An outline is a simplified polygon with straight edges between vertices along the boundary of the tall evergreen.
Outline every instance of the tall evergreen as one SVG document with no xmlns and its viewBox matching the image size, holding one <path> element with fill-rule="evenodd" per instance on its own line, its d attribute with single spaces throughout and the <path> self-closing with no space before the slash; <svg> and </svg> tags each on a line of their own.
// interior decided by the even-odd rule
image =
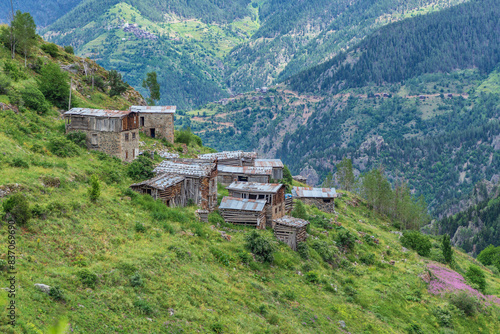
<svg viewBox="0 0 500 334">
<path fill-rule="evenodd" d="M 451 246 L 450 237 L 448 234 L 444 234 L 442 240 L 442 250 L 445 261 L 448 264 L 453 262 L 453 251 Z"/>
</svg>

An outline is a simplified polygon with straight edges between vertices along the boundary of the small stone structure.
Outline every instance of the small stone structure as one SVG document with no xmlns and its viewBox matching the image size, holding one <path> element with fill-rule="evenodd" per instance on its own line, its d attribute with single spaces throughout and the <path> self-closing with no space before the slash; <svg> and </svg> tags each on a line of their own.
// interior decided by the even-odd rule
<svg viewBox="0 0 500 334">
<path fill-rule="evenodd" d="M 213 211 L 217 206 L 217 163 L 211 163 L 176 162 L 167 160 L 163 160 L 154 170 L 157 175 L 166 174 L 173 174 L 183 176 L 182 189 L 186 203 L 191 199 L 193 203 L 200 206 L 204 210 Z"/>
<path fill-rule="evenodd" d="M 257 228 L 258 229 L 265 229 L 266 225 L 266 208 L 267 202 L 264 200 L 256 200 L 230 197 L 226 197 L 223 198 L 219 208 L 220 213 L 226 222 L 236 224 L 249 225 Z"/>
<path fill-rule="evenodd" d="M 106 110 L 82 108 L 73 108 L 64 114 L 66 133 L 77 131 L 82 132 L 86 134 L 86 143 L 88 149 L 101 151 L 124 161 L 130 162 L 138 156 L 139 152 L 139 137 L 138 130 L 139 126 L 138 113 L 133 111 Z"/>
<path fill-rule="evenodd" d="M 271 224 L 272 220 L 275 219 L 280 218 L 285 215 L 285 189 L 284 185 L 280 184 L 245 182 L 234 182 L 226 188 L 229 192 L 229 196 L 239 198 L 258 200 L 264 200 L 267 202 L 266 211 L 266 224 Z"/>
<path fill-rule="evenodd" d="M 292 196 L 296 199 L 300 200 L 306 204 L 311 205 L 315 205 L 319 209 L 324 212 L 333 213 L 335 208 L 334 203 L 334 199 L 338 196 L 334 188 L 323 188 L 301 187 L 293 187 L 292 192 Z"/>
<path fill-rule="evenodd" d="M 256 159 L 255 162 L 255 167 L 268 167 L 272 168 L 272 179 L 276 180 L 280 180 L 283 179 L 283 172 L 284 166 L 283 162 L 279 159 Z"/>
<path fill-rule="evenodd" d="M 242 182 L 250 182 L 265 183 L 269 183 L 272 176 L 273 171 L 271 167 L 258 167 L 236 166 L 218 165 L 218 182 L 226 186 L 230 184 L 235 181 Z"/>
<path fill-rule="evenodd" d="M 284 216 L 280 218 L 273 220 L 273 227 L 276 238 L 281 241 L 289 245 L 293 250 L 297 250 L 297 244 L 306 240 L 307 236 L 307 231 L 306 231 L 309 221 L 289 216 Z"/>
<path fill-rule="evenodd" d="M 130 110 L 139 113 L 139 123 L 140 131 L 152 138 L 166 138 L 170 143 L 174 143 L 174 115 L 176 110 L 176 106 L 132 106 Z"/>
</svg>

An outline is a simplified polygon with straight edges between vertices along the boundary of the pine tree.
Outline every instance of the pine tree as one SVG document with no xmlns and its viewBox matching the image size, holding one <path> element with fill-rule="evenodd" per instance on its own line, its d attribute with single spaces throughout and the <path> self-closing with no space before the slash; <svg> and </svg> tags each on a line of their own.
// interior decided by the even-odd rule
<svg viewBox="0 0 500 334">
<path fill-rule="evenodd" d="M 354 176 L 352 163 L 351 159 L 345 158 L 343 158 L 341 162 L 336 166 L 337 168 L 336 178 L 338 183 L 339 183 L 340 187 L 348 191 L 352 190 L 354 183 L 355 179 Z"/>
<path fill-rule="evenodd" d="M 451 246 L 450 237 L 448 234 L 444 234 L 442 240 L 442 250 L 445 261 L 445 262 L 449 264 L 450 263 L 453 261 L 453 251 Z"/>
<path fill-rule="evenodd" d="M 95 203 L 100 196 L 100 184 L 98 179 L 96 175 L 95 174 L 91 176 L 90 183 L 90 188 L 88 189 L 88 193 L 91 201 Z"/>
<path fill-rule="evenodd" d="M 151 72 L 147 73 L 147 78 L 143 80 L 142 85 L 143 88 L 147 88 L 149 90 L 150 96 L 147 100 L 150 105 L 155 105 L 155 101 L 158 101 L 160 98 L 160 86 L 158 82 L 157 81 L 157 73 L 155 72 Z"/>
</svg>

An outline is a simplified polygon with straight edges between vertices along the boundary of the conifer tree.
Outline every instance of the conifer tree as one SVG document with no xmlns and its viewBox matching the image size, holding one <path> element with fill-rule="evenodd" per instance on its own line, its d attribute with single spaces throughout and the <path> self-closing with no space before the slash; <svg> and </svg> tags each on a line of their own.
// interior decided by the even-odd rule
<svg viewBox="0 0 500 334">
<path fill-rule="evenodd" d="M 442 250 L 445 261 L 445 262 L 449 264 L 450 263 L 453 261 L 453 251 L 451 246 L 450 237 L 448 234 L 444 234 L 442 240 Z"/>
<path fill-rule="evenodd" d="M 354 183 L 355 180 L 353 171 L 352 160 L 347 158 L 343 158 L 341 162 L 337 165 L 337 171 L 336 176 L 338 184 L 339 182 L 340 187 L 348 191 L 351 191 L 353 187 Z"/>
</svg>

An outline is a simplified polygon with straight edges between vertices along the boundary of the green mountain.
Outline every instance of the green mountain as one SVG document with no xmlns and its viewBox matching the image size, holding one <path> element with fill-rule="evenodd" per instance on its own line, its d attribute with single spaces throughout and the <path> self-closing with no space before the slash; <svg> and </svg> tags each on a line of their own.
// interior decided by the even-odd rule
<svg viewBox="0 0 500 334">
<path fill-rule="evenodd" d="M 80 3 L 83 0 L 30 0 L 28 1 L 12 1 L 14 11 L 19 10 L 22 12 L 29 12 L 33 17 L 38 27 L 45 27 L 54 22 Z M 11 1 L 5 1 L 0 2 L 0 7 L 0 23 L 8 24 L 11 20 Z"/>
</svg>

